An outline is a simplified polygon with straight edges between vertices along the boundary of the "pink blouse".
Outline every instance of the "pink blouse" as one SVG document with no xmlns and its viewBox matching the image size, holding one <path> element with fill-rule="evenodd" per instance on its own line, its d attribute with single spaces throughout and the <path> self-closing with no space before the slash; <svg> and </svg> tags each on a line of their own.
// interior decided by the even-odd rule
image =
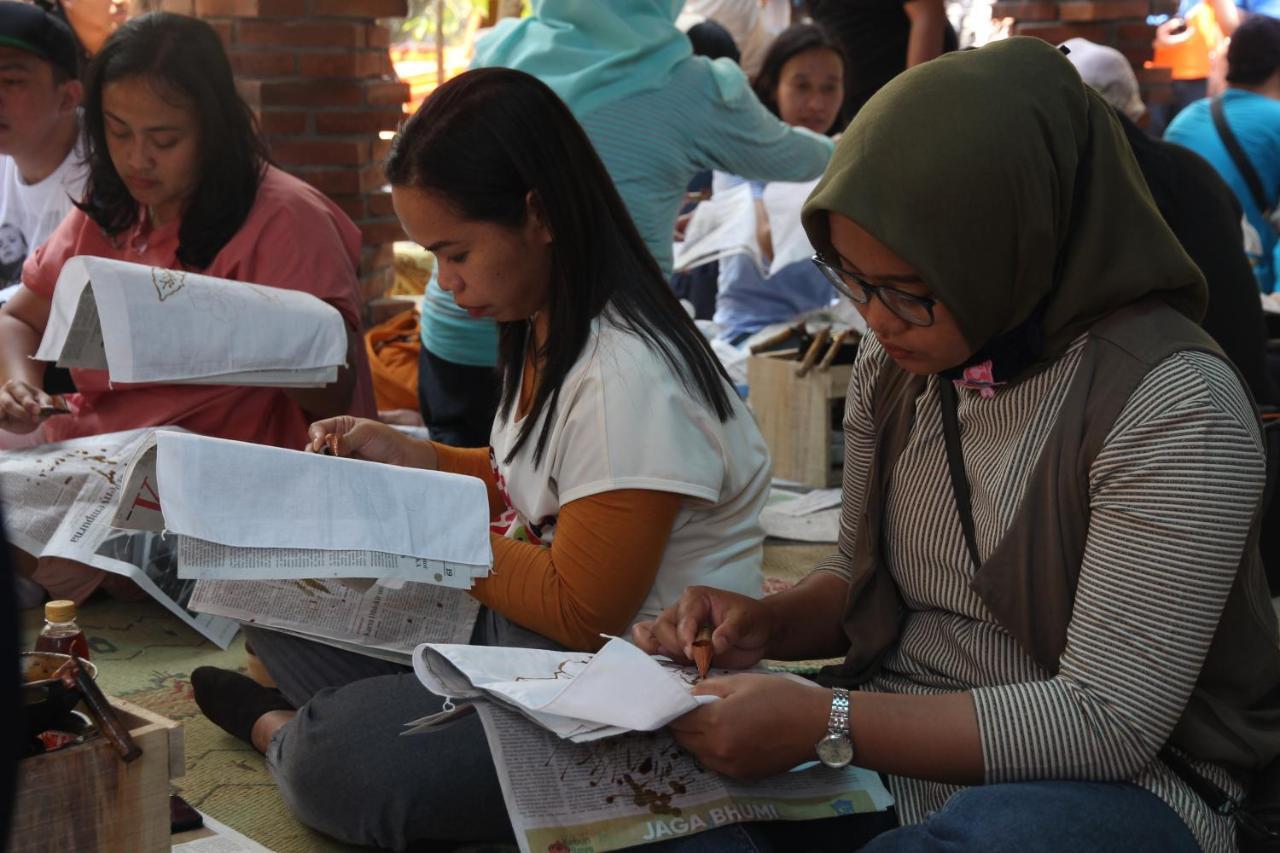
<svg viewBox="0 0 1280 853">
<path fill-rule="evenodd" d="M 201 274 L 308 292 L 338 308 L 352 332 L 359 333 L 357 270 L 360 246 L 360 231 L 334 203 L 308 184 L 270 165 L 266 170 L 253 205 L 240 229 Z M 301 447 L 307 438 L 308 416 L 282 389 L 170 384 L 109 384 L 105 370 L 72 369 L 79 393 L 67 396 L 74 414 L 50 418 L 42 425 L 47 442 L 148 426 L 177 425 L 197 433 L 284 447 Z M 23 283 L 38 295 L 51 300 L 63 264 L 73 256 L 88 255 L 174 269 L 184 268 L 177 258 L 179 222 L 153 228 L 146 221 L 112 239 L 81 211 L 75 208 L 24 264 Z M 365 347 L 357 346 L 354 353 L 355 388 L 348 413 L 372 418 L 376 413 Z"/>
</svg>

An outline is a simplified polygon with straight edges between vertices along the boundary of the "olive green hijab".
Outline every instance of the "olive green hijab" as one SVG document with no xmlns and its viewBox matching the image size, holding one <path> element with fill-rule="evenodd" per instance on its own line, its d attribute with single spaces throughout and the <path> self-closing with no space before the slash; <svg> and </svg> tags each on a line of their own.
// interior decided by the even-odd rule
<svg viewBox="0 0 1280 853">
<path fill-rule="evenodd" d="M 1074 338 L 1112 311 L 1152 294 L 1199 323 L 1208 300 L 1205 282 L 1159 214 L 1117 120 L 1101 97 L 1087 88 L 1070 62 L 1056 49 L 1037 38 L 1017 37 L 975 50 L 948 54 L 903 73 L 878 92 L 858 114 L 839 142 L 826 172 L 804 206 L 801 221 L 819 253 L 831 252 L 827 212 L 849 217 L 914 267 L 956 319 L 967 342 L 980 352 L 1034 324 L 1036 344 L 1007 375 L 1010 379 L 1028 365 L 1056 358 Z"/>
</svg>

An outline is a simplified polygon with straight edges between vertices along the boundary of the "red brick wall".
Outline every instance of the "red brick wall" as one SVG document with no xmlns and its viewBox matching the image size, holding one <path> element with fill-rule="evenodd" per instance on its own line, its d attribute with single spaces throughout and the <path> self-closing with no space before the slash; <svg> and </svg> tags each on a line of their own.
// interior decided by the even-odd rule
<svg viewBox="0 0 1280 853">
<path fill-rule="evenodd" d="M 1146 16 L 1153 14 L 1174 14 L 1178 6 L 1177 0 L 1063 0 L 1057 3 L 1050 0 L 1000 0 L 993 5 L 993 18 L 1014 18 L 1013 34 L 1039 37 L 1056 44 L 1071 38 L 1080 37 L 1115 48 L 1126 55 L 1136 70 L 1147 104 L 1166 102 L 1171 98 L 1171 78 L 1168 69 L 1144 69 L 1144 63 L 1152 58 L 1152 43 L 1155 27 L 1146 23 Z"/>
<path fill-rule="evenodd" d="M 361 283 L 365 302 L 383 294 L 391 282 L 392 241 L 404 238 L 384 186 L 382 163 L 390 143 L 379 138 L 379 132 L 397 129 L 409 94 L 409 85 L 398 80 L 388 54 L 389 28 L 378 19 L 407 15 L 407 0 L 159 0 L 164 10 L 201 17 L 217 30 L 225 43 L 242 94 L 255 110 L 276 163 L 329 195 L 358 225 L 362 233 Z"/>
</svg>

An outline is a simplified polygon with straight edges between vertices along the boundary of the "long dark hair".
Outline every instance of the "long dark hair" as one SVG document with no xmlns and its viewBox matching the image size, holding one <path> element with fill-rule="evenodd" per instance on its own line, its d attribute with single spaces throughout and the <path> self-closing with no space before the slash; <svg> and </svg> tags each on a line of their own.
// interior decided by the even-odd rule
<svg viewBox="0 0 1280 853">
<path fill-rule="evenodd" d="M 112 163 L 106 141 L 102 96 L 106 84 L 133 77 L 149 80 L 161 92 L 189 104 L 197 118 L 200 136 L 200 179 L 182 215 L 177 256 L 181 264 L 203 270 L 241 227 L 253 204 L 268 156 L 249 108 L 235 90 L 231 67 L 216 32 L 202 20 L 158 11 L 128 21 L 110 36 L 86 72 L 83 112 L 88 151 L 89 174 L 84 201 L 77 206 L 108 234 L 115 235 L 137 224 L 140 208 Z"/>
<path fill-rule="evenodd" d="M 447 82 L 428 97 L 395 138 L 386 167 L 391 185 L 438 192 L 460 217 L 515 228 L 528 216 L 526 197 L 531 191 L 542 207 L 551 234 L 551 285 L 546 310 L 550 328 L 543 352 L 545 368 L 531 407 L 507 460 L 524 446 L 543 410 L 549 414 L 535 445 L 534 464 L 541 464 L 563 382 L 587 343 L 593 320 L 608 307 L 619 323 L 647 341 L 691 392 L 703 398 L 722 422 L 734 414 L 724 383 L 728 377 L 706 341 L 678 302 L 637 230 L 591 142 L 568 108 L 547 86 L 528 74 L 500 67 L 471 70 Z M 499 323 L 499 364 L 504 380 L 500 413 L 507 418 L 515 404 L 531 326 L 521 321 Z"/>
<path fill-rule="evenodd" d="M 783 69 L 787 62 L 798 55 L 814 49 L 822 49 L 834 52 L 841 60 L 842 66 L 848 63 L 838 42 L 822 27 L 812 23 L 799 23 L 789 27 L 777 36 L 764 56 L 760 68 L 752 82 L 752 88 L 759 100 L 772 112 L 780 118 L 776 94 Z M 842 130 L 847 121 L 842 108 L 832 127 L 827 130 L 828 135 Z"/>
</svg>

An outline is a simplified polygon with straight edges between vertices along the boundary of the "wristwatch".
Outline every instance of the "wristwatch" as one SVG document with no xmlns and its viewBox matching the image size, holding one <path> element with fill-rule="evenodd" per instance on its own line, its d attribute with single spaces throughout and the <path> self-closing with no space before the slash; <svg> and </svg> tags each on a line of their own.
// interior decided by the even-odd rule
<svg viewBox="0 0 1280 853">
<path fill-rule="evenodd" d="M 816 752 L 821 762 L 828 767 L 838 769 L 849 765 L 855 754 L 849 726 L 849 691 L 838 687 L 833 689 L 833 694 L 827 733 L 816 745 Z"/>
</svg>

